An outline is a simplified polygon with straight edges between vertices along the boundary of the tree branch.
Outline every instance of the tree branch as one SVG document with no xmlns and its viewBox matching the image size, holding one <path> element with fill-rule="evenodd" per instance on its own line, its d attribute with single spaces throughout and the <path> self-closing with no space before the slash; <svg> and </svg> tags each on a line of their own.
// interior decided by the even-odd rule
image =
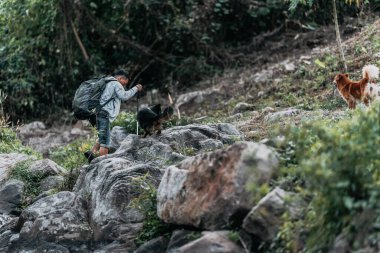
<svg viewBox="0 0 380 253">
<path fill-rule="evenodd" d="M 71 19 L 69 19 L 70 24 L 74 34 L 77 42 L 79 46 L 86 61 L 90 60 L 89 59 L 89 57 L 85 48 L 82 42 L 74 25 Z"/>
</svg>

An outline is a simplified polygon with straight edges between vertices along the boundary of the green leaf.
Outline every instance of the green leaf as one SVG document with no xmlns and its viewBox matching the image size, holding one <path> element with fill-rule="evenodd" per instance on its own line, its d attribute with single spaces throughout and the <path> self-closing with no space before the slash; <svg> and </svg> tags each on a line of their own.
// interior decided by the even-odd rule
<svg viewBox="0 0 380 253">
<path fill-rule="evenodd" d="M 347 196 L 343 198 L 343 200 L 344 204 L 347 209 L 351 210 L 353 206 L 353 199 L 350 197 Z"/>
<path fill-rule="evenodd" d="M 321 61 L 318 59 L 316 59 L 315 62 L 318 66 L 322 68 L 326 68 L 326 67 L 325 63 Z"/>
</svg>

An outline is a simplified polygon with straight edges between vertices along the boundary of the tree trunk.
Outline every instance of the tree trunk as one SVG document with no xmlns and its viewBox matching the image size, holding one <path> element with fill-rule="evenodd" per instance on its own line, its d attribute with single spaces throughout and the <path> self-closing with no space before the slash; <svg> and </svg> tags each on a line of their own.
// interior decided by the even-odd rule
<svg viewBox="0 0 380 253">
<path fill-rule="evenodd" d="M 337 13 L 336 4 L 336 0 L 332 0 L 333 8 L 333 14 L 335 27 L 337 43 L 338 43 L 338 48 L 340 53 L 341 61 L 342 62 L 344 67 L 344 71 L 347 72 L 348 70 L 346 62 L 342 45 L 340 33 L 339 28 Z"/>
</svg>

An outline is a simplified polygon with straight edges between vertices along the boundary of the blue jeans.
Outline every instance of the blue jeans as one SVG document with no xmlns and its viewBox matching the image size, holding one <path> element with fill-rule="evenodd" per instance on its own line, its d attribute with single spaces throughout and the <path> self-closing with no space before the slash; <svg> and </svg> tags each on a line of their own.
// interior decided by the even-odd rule
<svg viewBox="0 0 380 253">
<path fill-rule="evenodd" d="M 98 136 L 99 142 L 101 147 L 109 148 L 110 144 L 110 124 L 108 112 L 107 112 L 103 110 L 97 114 L 96 125 L 97 123 Z"/>
</svg>

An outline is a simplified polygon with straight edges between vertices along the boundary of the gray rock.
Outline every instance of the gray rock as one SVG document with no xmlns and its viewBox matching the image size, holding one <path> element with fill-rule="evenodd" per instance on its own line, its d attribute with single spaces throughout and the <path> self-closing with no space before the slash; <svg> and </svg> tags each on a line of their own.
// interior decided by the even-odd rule
<svg viewBox="0 0 380 253">
<path fill-rule="evenodd" d="M 342 234 L 341 234 L 335 238 L 334 244 L 332 248 L 330 249 L 329 253 L 343 253 L 352 252 L 352 250 L 350 246 L 349 240 L 346 235 Z M 370 250 L 369 252 L 371 252 Z M 375 252 L 374 250 L 373 252 Z"/>
<path fill-rule="evenodd" d="M 301 113 L 303 111 L 299 109 L 290 108 L 282 111 L 271 113 L 265 116 L 264 120 L 270 123 L 274 123 L 279 121 L 285 118 L 289 118 L 297 115 Z"/>
<path fill-rule="evenodd" d="M 226 119 L 228 122 L 232 122 L 237 121 L 243 118 L 243 113 L 237 113 L 235 114 L 234 114 L 230 116 Z"/>
<path fill-rule="evenodd" d="M 37 174 L 38 174 L 42 177 L 52 176 L 65 174 L 66 170 L 62 167 L 57 164 L 53 161 L 49 159 L 42 159 L 44 160 L 39 160 L 33 163 L 28 169 L 28 173 Z"/>
<path fill-rule="evenodd" d="M 217 99 L 219 99 L 223 96 L 222 92 L 218 89 L 211 88 L 204 90 L 191 92 L 183 94 L 182 94 L 177 98 L 175 106 L 176 109 L 181 111 L 181 113 L 184 112 L 191 114 L 195 112 L 199 112 L 200 109 L 206 106 L 210 106 L 213 110 L 214 109 L 221 103 L 217 103 Z"/>
<path fill-rule="evenodd" d="M 17 213 L 22 201 L 23 196 L 24 184 L 22 181 L 12 179 L 8 181 L 1 187 L 0 192 L 0 213 L 5 214 Z"/>
<path fill-rule="evenodd" d="M 284 63 L 283 61 L 283 64 L 285 71 L 290 72 L 294 72 L 296 69 L 296 67 L 294 63 L 292 62 L 285 61 Z"/>
<path fill-rule="evenodd" d="M 254 83 L 265 83 L 273 79 L 273 75 L 274 71 L 271 69 L 266 69 L 262 71 L 255 74 L 252 78 Z"/>
<path fill-rule="evenodd" d="M 18 134 L 21 139 L 23 139 L 32 136 L 42 136 L 44 133 L 44 129 L 45 131 L 46 127 L 44 123 L 39 121 L 36 121 L 22 126 L 17 130 L 19 130 Z"/>
<path fill-rule="evenodd" d="M 168 240 L 168 239 L 162 236 L 155 238 L 147 242 L 142 245 L 136 250 L 135 249 L 134 253 L 165 253 L 166 251 Z"/>
<path fill-rule="evenodd" d="M 8 179 L 10 170 L 19 163 L 25 161 L 32 159 L 36 159 L 35 158 L 27 155 L 14 153 L 10 153 L 12 154 L 0 154 L 0 185 L 3 183 Z"/>
<path fill-rule="evenodd" d="M 133 252 L 133 249 L 131 249 L 131 246 L 127 244 L 129 243 L 123 243 L 116 241 L 113 242 L 104 246 L 100 246 L 100 248 L 94 250 L 93 253 L 120 253 Z"/>
<path fill-rule="evenodd" d="M 264 91 L 260 91 L 257 93 L 257 97 L 264 97 L 265 93 Z"/>
<path fill-rule="evenodd" d="M 128 135 L 127 130 L 126 132 L 125 128 L 119 126 L 115 126 L 114 128 L 113 126 L 110 136 L 111 141 L 110 144 L 110 148 L 114 150 L 117 150 L 120 146 L 123 141 Z"/>
<path fill-rule="evenodd" d="M 17 221 L 17 218 L 13 217 L 8 215 L 0 214 L 0 252 L 7 252 L 10 241 L 13 234 L 12 234 L 11 230 L 15 225 Z"/>
<path fill-rule="evenodd" d="M 264 107 L 266 108 L 262 109 L 262 113 L 265 114 L 267 114 L 275 111 L 275 109 L 271 107 Z"/>
<path fill-rule="evenodd" d="M 273 151 L 264 145 L 250 142 L 242 142 L 236 143 L 227 148 L 210 153 L 186 159 L 177 165 L 174 165 L 167 168 L 160 184 L 157 195 L 157 212 L 160 218 L 168 223 L 185 225 L 189 225 L 200 228 L 213 230 L 223 228 L 230 224 L 237 223 L 241 223 L 244 217 L 253 206 L 250 193 L 245 190 L 248 183 L 255 184 L 259 187 L 270 180 L 278 165 L 278 160 Z"/>
<path fill-rule="evenodd" d="M 1 233 L 0 234 L 0 252 L 7 252 L 9 243 L 10 241 L 11 235 L 12 237 L 12 232 L 9 230 L 7 230 Z"/>
<path fill-rule="evenodd" d="M 201 232 L 197 231 L 193 231 L 187 230 L 181 229 L 183 230 L 177 230 L 173 232 L 171 237 L 167 248 L 168 252 L 169 253 L 173 252 L 174 251 L 178 248 L 184 245 L 201 237 Z"/>
<path fill-rule="evenodd" d="M 82 197 L 72 192 L 59 192 L 59 193 L 46 197 L 37 201 L 22 212 L 16 226 L 16 230 L 20 231 L 19 236 L 11 240 L 10 251 L 15 252 L 25 251 L 38 249 L 42 250 L 37 253 L 49 249 L 55 250 L 54 252 L 89 252 L 90 243 L 93 237 L 91 228 L 88 222 L 86 203 Z"/>
<path fill-rule="evenodd" d="M 49 155 L 50 151 L 55 148 L 62 146 L 76 140 L 81 137 L 89 137 L 91 131 L 82 130 L 78 128 L 73 128 L 67 126 L 63 126 L 59 128 L 55 128 L 47 129 L 45 125 L 41 122 L 33 122 L 21 127 L 19 131 L 18 135 L 24 145 L 32 147 L 36 151 L 46 156 Z"/>
<path fill-rule="evenodd" d="M 166 166 L 169 164 L 178 163 L 188 156 L 190 156 L 207 151 L 220 148 L 225 144 L 229 144 L 242 139 L 242 136 L 232 124 L 216 124 L 207 126 L 196 124 L 174 127 L 163 131 L 161 135 L 146 138 L 142 138 L 133 134 L 128 135 L 119 148 L 115 153 L 108 156 L 109 157 L 121 157 L 126 158 L 132 161 L 148 162 L 152 162 L 160 166 Z M 93 161 L 96 162 L 105 158 L 98 158 Z"/>
<path fill-rule="evenodd" d="M 276 148 L 283 147 L 286 145 L 286 140 L 285 136 L 276 136 L 272 138 L 266 138 L 260 141 L 260 143 L 268 146 Z"/>
<path fill-rule="evenodd" d="M 209 151 L 218 149 L 223 148 L 224 145 L 223 144 L 221 141 L 210 139 L 206 139 L 208 140 L 200 141 L 200 150 L 205 151 Z"/>
<path fill-rule="evenodd" d="M 8 246 L 10 243 L 13 234 L 11 230 L 15 225 L 17 221 L 17 218 L 12 216 L 0 214 L 0 252 L 8 252 Z"/>
<path fill-rule="evenodd" d="M 94 232 L 93 237 L 95 243 L 116 241 L 119 244 L 114 247 L 123 248 L 125 252 L 134 250 L 136 246 L 134 245 L 133 240 L 143 228 L 143 222 L 145 218 L 145 213 L 132 205 L 132 201 L 140 196 L 141 192 L 145 192 L 149 183 L 153 186 L 157 187 L 162 176 L 161 172 L 157 167 L 147 164 L 137 164 L 121 158 L 109 158 L 87 166 L 82 172 L 74 189 L 77 193 L 87 199 L 88 216 Z"/>
<path fill-rule="evenodd" d="M 282 215 L 287 211 L 289 211 L 292 217 L 295 218 L 300 214 L 302 208 L 300 200 L 295 194 L 289 193 L 279 188 L 275 188 L 275 189 L 265 196 L 251 211 L 244 220 L 243 224 L 243 228 L 248 232 L 256 236 L 264 241 L 269 241 L 273 239 L 276 235 L 280 226 L 282 225 Z"/>
<path fill-rule="evenodd" d="M 244 249 L 239 246 L 228 238 L 228 232 L 222 232 L 219 231 L 215 232 L 203 232 L 202 234 L 203 236 L 198 239 L 187 244 L 175 250 L 169 253 L 203 253 L 207 252 L 220 253 L 245 253 Z"/>
<path fill-rule="evenodd" d="M 251 111 L 255 109 L 255 106 L 254 105 L 242 102 L 241 102 L 237 104 L 236 105 L 232 111 L 232 115 L 236 114 L 237 113 L 241 113 L 247 111 Z"/>
<path fill-rule="evenodd" d="M 63 183 L 65 179 L 64 178 L 63 176 L 48 176 L 40 182 L 40 190 L 43 191 L 48 191 L 52 189 L 56 189 L 60 187 Z"/>
</svg>

